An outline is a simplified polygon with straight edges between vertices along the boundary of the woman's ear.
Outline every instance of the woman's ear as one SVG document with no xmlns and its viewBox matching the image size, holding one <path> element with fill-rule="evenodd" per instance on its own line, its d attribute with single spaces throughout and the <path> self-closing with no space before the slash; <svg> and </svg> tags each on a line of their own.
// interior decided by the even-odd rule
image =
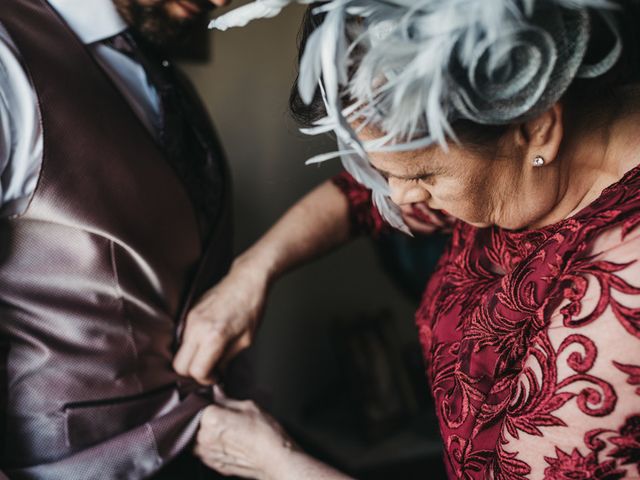
<svg viewBox="0 0 640 480">
<path fill-rule="evenodd" d="M 524 155 L 524 159 L 530 166 L 539 167 L 553 163 L 558 155 L 564 132 L 563 123 L 563 107 L 561 103 L 557 102 L 549 109 L 537 117 L 519 125 L 516 132 L 516 142 L 521 149 Z M 539 158 L 543 159 L 541 164 Z"/>
</svg>

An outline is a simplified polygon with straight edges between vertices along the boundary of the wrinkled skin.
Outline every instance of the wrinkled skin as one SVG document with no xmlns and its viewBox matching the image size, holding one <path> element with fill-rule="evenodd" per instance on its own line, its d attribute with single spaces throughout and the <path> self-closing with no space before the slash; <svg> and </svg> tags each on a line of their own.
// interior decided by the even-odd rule
<svg viewBox="0 0 640 480">
<path fill-rule="evenodd" d="M 285 461 L 284 456 L 291 448 L 292 444 L 277 422 L 261 410 L 252 401 L 240 401 L 228 399 L 220 389 L 215 387 L 216 404 L 207 407 L 203 413 L 200 430 L 197 436 L 194 452 L 206 465 L 225 475 L 239 475 L 246 478 L 266 479 L 270 477 L 264 473 L 270 470 L 269 465 L 276 461 L 279 453 L 283 457 L 280 461 Z"/>
</svg>

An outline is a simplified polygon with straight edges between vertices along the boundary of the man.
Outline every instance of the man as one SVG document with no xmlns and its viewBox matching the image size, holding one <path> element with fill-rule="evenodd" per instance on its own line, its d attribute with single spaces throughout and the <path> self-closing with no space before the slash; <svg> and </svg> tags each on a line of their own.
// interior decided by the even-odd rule
<svg viewBox="0 0 640 480">
<path fill-rule="evenodd" d="M 209 391 L 179 378 L 171 367 L 182 320 L 194 299 L 226 272 L 230 258 L 229 189 L 222 155 L 201 103 L 162 53 L 162 48 L 180 36 L 220 0 L 3 0 L 0 11 L 0 324 L 2 363 L 2 441 L 0 469 L 8 478 L 80 479 L 204 478 L 190 449 L 204 407 L 212 401 Z"/>
</svg>

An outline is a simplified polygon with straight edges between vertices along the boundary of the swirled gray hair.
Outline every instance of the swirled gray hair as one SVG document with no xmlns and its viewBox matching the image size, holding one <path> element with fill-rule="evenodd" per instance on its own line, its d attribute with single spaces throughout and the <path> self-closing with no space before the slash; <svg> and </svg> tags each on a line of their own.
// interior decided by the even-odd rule
<svg viewBox="0 0 640 480">
<path fill-rule="evenodd" d="M 621 39 L 610 11 L 620 6 L 614 0 L 330 0 L 316 7 L 313 13 L 324 14 L 324 20 L 308 39 L 300 67 L 298 87 L 302 99 L 309 104 L 320 87 L 328 115 L 303 132 L 310 134 L 336 132 L 339 151 L 311 158 L 307 163 L 316 163 L 340 156 L 345 167 L 356 179 L 372 190 L 374 202 L 385 219 L 395 227 L 407 231 L 398 209 L 390 200 L 387 181 L 368 163 L 367 152 L 409 150 L 437 143 L 446 149 L 447 138 L 456 139 L 452 124 L 459 119 L 487 125 L 502 125 L 525 121 L 542 113 L 559 100 L 575 78 L 594 78 L 608 71 L 616 62 L 622 50 Z M 223 30 L 235 26 L 242 26 L 254 19 L 277 15 L 288 3 L 314 3 L 310 0 L 258 0 L 234 10 L 212 21 L 211 27 Z M 601 15 L 617 39 L 609 54 L 596 64 L 587 65 L 584 61 L 590 36 L 590 17 L 593 13 Z M 352 125 L 357 123 L 360 128 L 373 124 L 385 133 L 380 139 L 362 143 Z M 351 99 L 347 107 L 341 100 L 346 97 Z"/>
</svg>

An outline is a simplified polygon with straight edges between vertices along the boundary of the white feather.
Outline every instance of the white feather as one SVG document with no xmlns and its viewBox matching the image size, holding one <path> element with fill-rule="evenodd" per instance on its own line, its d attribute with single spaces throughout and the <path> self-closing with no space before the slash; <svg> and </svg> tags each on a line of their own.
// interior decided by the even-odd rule
<svg viewBox="0 0 640 480">
<path fill-rule="evenodd" d="M 314 13 L 325 13 L 325 20 L 308 39 L 300 67 L 299 86 L 301 98 L 309 104 L 318 87 L 321 91 L 328 116 L 302 132 L 314 135 L 334 131 L 338 141 L 339 151 L 317 156 L 306 163 L 313 164 L 340 157 L 346 170 L 373 192 L 373 199 L 385 219 L 397 228 L 407 231 L 398 208 L 390 201 L 388 183 L 369 163 L 367 151 L 388 152 L 424 148 L 435 143 L 446 149 L 448 139 L 456 140 L 452 124 L 461 117 L 478 123 L 503 124 L 522 120 L 555 102 L 576 75 L 588 77 L 602 74 L 616 62 L 622 47 L 619 38 L 611 53 L 597 65 L 581 65 L 589 35 L 587 8 L 600 11 L 616 36 L 616 26 L 606 12 L 621 5 L 615 0 L 331 0 L 314 9 Z M 242 26 L 255 19 L 275 16 L 290 3 L 310 4 L 313 0 L 258 0 L 213 20 L 210 27 L 222 30 L 236 26 Z M 363 144 L 352 126 L 358 122 L 360 128 L 375 124 L 383 133 L 381 138 Z M 341 103 L 347 93 L 354 103 L 345 108 Z M 565 15 L 571 15 L 572 22 L 565 23 Z M 348 79 L 349 68 L 354 66 L 353 75 Z"/>
<path fill-rule="evenodd" d="M 280 13 L 284 7 L 293 2 L 290 0 L 258 0 L 254 2 L 237 8 L 213 20 L 209 24 L 209 28 L 224 31 L 233 27 L 241 27 L 245 26 L 250 22 L 257 19 L 274 17 Z M 311 3 L 301 0 L 300 3 Z"/>
</svg>

